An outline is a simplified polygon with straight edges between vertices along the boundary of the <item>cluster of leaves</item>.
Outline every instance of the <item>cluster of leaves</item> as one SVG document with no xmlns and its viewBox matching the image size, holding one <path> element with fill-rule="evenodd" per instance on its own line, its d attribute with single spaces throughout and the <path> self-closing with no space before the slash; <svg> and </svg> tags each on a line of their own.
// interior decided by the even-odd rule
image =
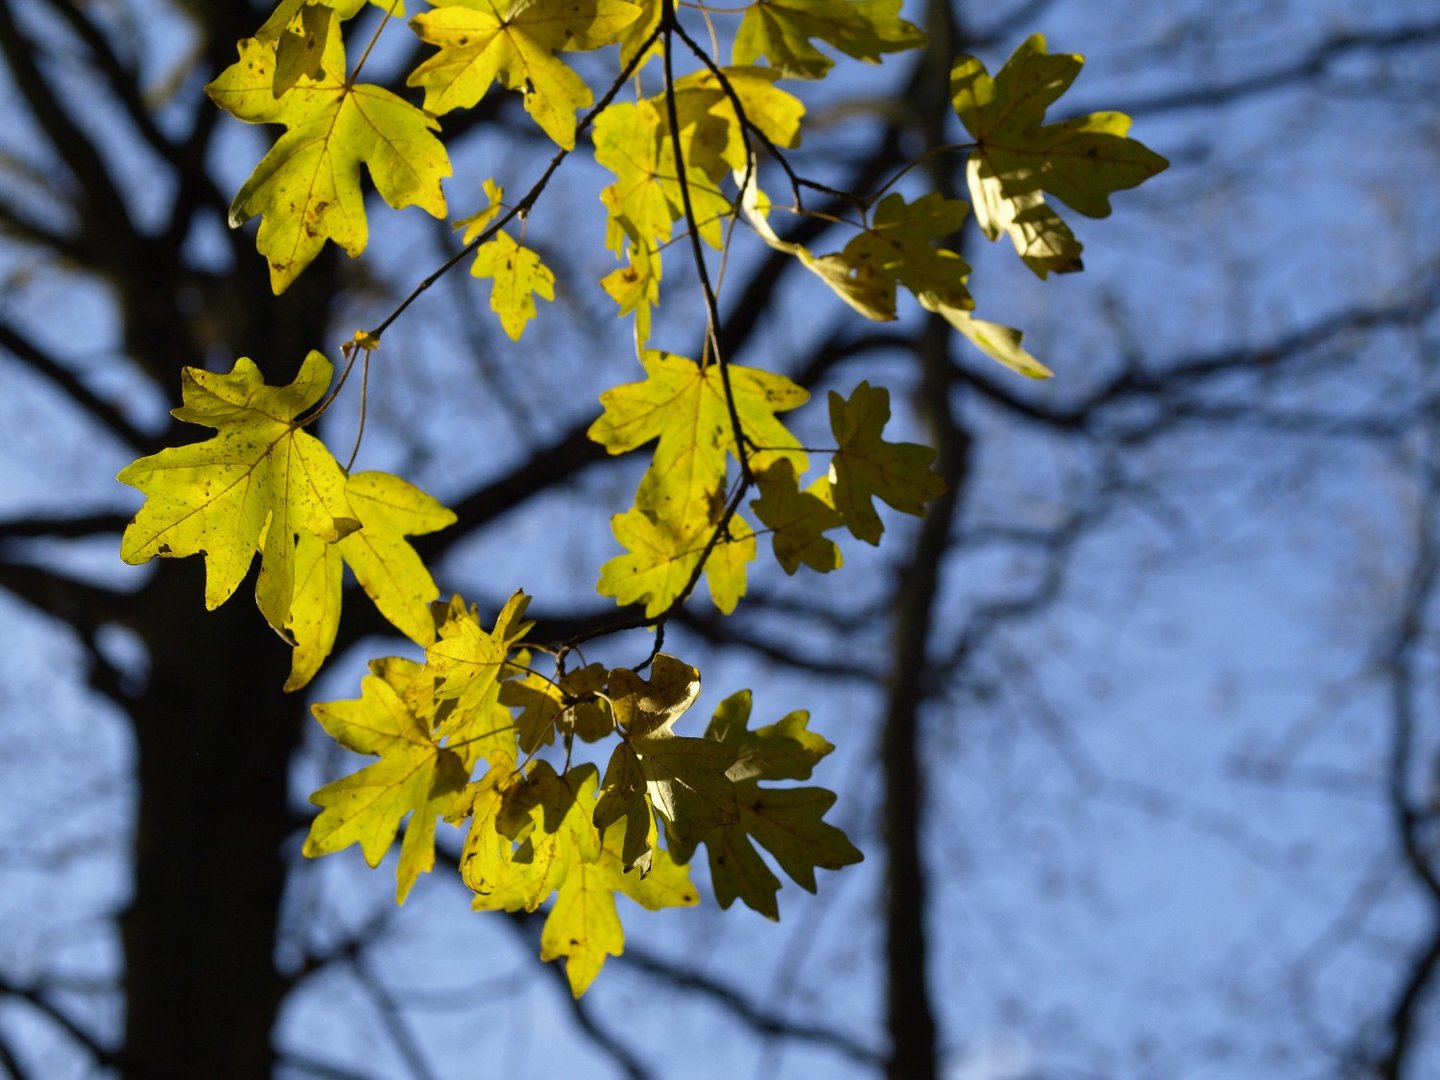
<svg viewBox="0 0 1440 1080">
<path fill-rule="evenodd" d="M 805 449 L 781 417 L 807 403 L 809 392 L 781 374 L 737 364 L 719 352 L 718 308 L 704 247 L 724 252 L 742 221 L 768 246 L 792 255 L 866 319 L 896 320 L 900 287 L 993 358 L 1026 376 L 1048 376 L 1014 329 L 975 318 L 967 262 L 947 245 L 971 210 L 963 200 L 890 191 L 908 170 L 871 194 L 845 194 L 801 177 L 786 156 L 800 145 L 805 106 L 784 84 L 824 78 L 834 62 L 820 46 L 869 63 L 925 43 L 896 0 L 759 0 L 739 10 L 727 65 L 706 51 L 688 31 L 673 0 L 435 0 L 409 24 L 429 52 L 406 80 L 424 93 L 420 105 L 359 77 L 382 31 L 403 13 L 397 0 L 367 0 L 383 13 L 362 48 L 346 50 L 345 25 L 367 8 L 366 0 L 284 0 L 207 90 L 232 117 L 286 129 L 233 199 L 232 225 L 260 217 L 257 244 L 278 294 L 332 241 L 355 257 L 369 243 L 361 167 L 389 206 L 448 216 L 443 182 L 452 172 L 439 117 L 476 107 L 495 83 L 522 95 L 524 108 L 557 148 L 542 176 L 514 203 L 493 176 L 481 183 L 487 205 L 455 222 L 463 247 L 374 329 L 355 333 L 340 380 L 323 354 L 310 352 L 289 386 L 270 386 L 244 357 L 226 374 L 186 368 L 177 419 L 215 429 L 213 438 L 141 458 L 119 475 L 147 497 L 121 542 L 125 561 L 204 555 L 208 608 L 232 596 L 260 552 L 255 598 L 265 619 L 294 648 L 287 690 L 305 687 L 333 649 L 346 565 L 385 618 L 425 652 L 425 659 L 376 659 L 357 699 L 314 705 L 316 719 L 341 746 L 379 760 L 321 789 L 305 854 L 318 856 L 358 843 L 371 866 L 380 863 L 401 832 L 397 900 L 434 864 L 437 822 L 469 825 L 458 866 L 478 909 L 534 912 L 552 897 L 540 943 L 544 959 L 562 958 L 577 996 L 624 943 L 613 897 L 620 891 L 649 909 L 697 903 L 687 869 L 703 844 L 715 897 L 778 918 L 779 880 L 757 845 L 794 881 L 813 892 L 816 868 L 839 869 L 862 856 L 825 817 L 836 796 L 823 788 L 772 786 L 806 778 L 832 748 L 799 712 L 752 731 L 748 690 L 724 699 L 702 736 L 677 735 L 673 726 L 699 695 L 699 672 L 655 647 L 635 667 L 569 666 L 580 640 L 531 643 L 524 593 L 513 596 L 490 631 L 459 596 L 446 602 L 407 538 L 449 526 L 455 515 L 397 475 L 348 471 L 308 429 L 335 401 L 358 355 L 368 363 L 385 330 L 435 278 L 469 257 L 506 335 L 518 340 L 555 288 L 555 274 L 524 241 L 524 226 L 555 170 L 583 144 L 615 179 L 598 193 L 619 267 L 598 283 L 632 322 L 643 378 L 607 390 L 589 436 L 614 455 L 654 446 L 632 506 L 611 519 L 622 552 L 599 568 L 598 591 L 645 614 L 620 618 L 602 633 L 661 627 L 703 579 L 718 610 L 735 610 L 764 532 L 784 572 L 837 570 L 843 558 L 832 532 L 877 545 L 885 529 L 874 500 L 916 516 L 945 489 L 928 447 L 885 439 L 890 393 L 867 382 L 827 398 L 833 447 Z M 1081 57 L 1050 54 L 1036 35 L 992 78 L 976 58 L 959 57 L 950 74 L 954 103 L 977 221 L 990 240 L 1005 234 L 1039 277 L 1081 269 L 1081 246 L 1046 194 L 1087 216 L 1106 216 L 1111 192 L 1137 186 L 1166 163 L 1127 135 L 1128 118 L 1106 112 L 1047 126 L 1043 115 L 1079 73 Z M 653 314 L 674 240 L 687 241 L 710 333 L 699 361 L 651 347 Z M 804 216 L 803 189 L 823 191 L 849 211 L 825 217 L 854 231 L 840 251 L 817 255 L 776 231 L 775 215 Z M 617 45 L 616 76 L 598 95 L 562 57 Z M 781 169 L 794 204 L 778 206 L 760 186 L 762 171 Z M 548 676 L 531 664 L 537 654 L 555 658 Z M 806 480 L 817 452 L 829 463 Z M 694 70 L 676 75 L 677 54 Z"/>
</svg>

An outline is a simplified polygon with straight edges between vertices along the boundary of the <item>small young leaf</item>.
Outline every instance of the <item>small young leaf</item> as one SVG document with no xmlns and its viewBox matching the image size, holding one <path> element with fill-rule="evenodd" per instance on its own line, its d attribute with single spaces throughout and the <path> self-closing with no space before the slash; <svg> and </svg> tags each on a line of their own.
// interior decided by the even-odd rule
<svg viewBox="0 0 1440 1080">
<path fill-rule="evenodd" d="M 502 230 L 477 250 L 470 274 L 477 278 L 489 278 L 493 282 L 490 300 L 492 310 L 496 312 L 507 335 L 513 340 L 519 340 L 527 323 L 537 315 L 534 296 L 538 295 L 548 301 L 554 300 L 554 275 L 533 250 L 521 246 Z"/>
</svg>

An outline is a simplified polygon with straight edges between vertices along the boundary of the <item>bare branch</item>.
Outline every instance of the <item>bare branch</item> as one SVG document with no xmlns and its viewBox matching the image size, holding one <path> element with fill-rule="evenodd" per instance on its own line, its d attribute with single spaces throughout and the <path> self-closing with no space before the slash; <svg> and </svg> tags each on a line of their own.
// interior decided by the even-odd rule
<svg viewBox="0 0 1440 1080">
<path fill-rule="evenodd" d="M 128 447 L 138 452 L 150 446 L 153 440 L 130 423 L 118 408 L 94 394 L 70 369 L 8 323 L 0 322 L 0 347 L 41 376 L 81 408 L 102 427 L 119 437 Z"/>
</svg>

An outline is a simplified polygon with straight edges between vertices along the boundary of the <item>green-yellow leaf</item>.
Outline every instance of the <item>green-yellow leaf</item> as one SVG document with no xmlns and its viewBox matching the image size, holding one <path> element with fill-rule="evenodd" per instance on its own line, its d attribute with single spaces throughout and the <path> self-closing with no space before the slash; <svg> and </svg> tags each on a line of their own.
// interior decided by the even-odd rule
<svg viewBox="0 0 1440 1080">
<path fill-rule="evenodd" d="M 327 239 L 336 242 L 352 256 L 358 255 L 368 243 L 368 227 L 360 181 L 360 168 L 364 164 L 378 192 L 395 210 L 414 205 L 439 218 L 446 214 L 446 204 L 440 181 L 452 172 L 445 148 L 433 133 L 439 127 L 434 118 L 379 86 L 347 83 L 346 59 L 337 20 L 332 20 L 318 78 L 300 76 L 292 89 L 277 100 L 274 94 L 275 45 L 251 38 L 239 42 L 239 60 L 205 88 L 214 103 L 247 123 L 282 123 L 287 129 L 255 169 L 232 203 L 229 220 L 233 228 L 256 216 L 263 216 L 256 244 L 269 263 L 272 288 L 281 293 L 318 254 Z"/>
<path fill-rule="evenodd" d="M 736 455 L 734 428 L 726 402 L 724 378 L 718 364 L 702 369 L 689 359 L 651 350 L 641 357 L 647 379 L 611 389 L 600 396 L 604 412 L 587 434 L 616 455 L 658 439 L 653 461 L 641 482 L 635 505 L 673 525 L 678 534 L 668 546 L 675 555 L 674 542 L 687 544 L 716 518 L 715 505 L 724 487 L 727 454 Z M 779 459 L 789 460 L 798 473 L 807 469 L 807 459 L 798 441 L 775 415 L 798 407 L 808 400 L 809 393 L 782 375 L 731 364 L 728 378 L 742 432 L 751 444 L 749 459 L 753 469 L 763 470 Z"/>
<path fill-rule="evenodd" d="M 966 168 L 979 223 L 990 240 L 1008 232 L 1021 258 L 1038 276 L 1081 269 L 1081 245 L 1054 211 L 1044 204 L 1043 192 L 1052 194 L 1084 216 L 1108 217 L 1110 193 L 1135 187 L 1169 166 L 1167 161 L 1127 135 L 1131 119 L 1117 112 L 1100 112 L 1050 125 L 1043 124 L 1045 112 L 1075 80 L 1085 60 L 1077 54 L 1048 54 L 1044 37 L 1036 34 L 1021 45 L 992 80 L 979 59 L 961 57 L 951 70 L 950 87 L 954 108 L 977 145 Z"/>
<path fill-rule="evenodd" d="M 826 531 L 844 523 L 833 505 L 833 496 L 828 478 L 822 476 L 805 492 L 800 491 L 792 463 L 782 458 L 757 476 L 761 497 L 749 505 L 763 524 L 772 531 L 772 543 L 775 556 L 787 574 L 794 574 L 802 562 L 820 573 L 836 569 L 844 562 L 839 548 L 822 534 Z"/>
<path fill-rule="evenodd" d="M 733 44 L 733 61 L 737 64 L 750 64 L 762 56 L 785 77 L 823 78 L 834 62 L 811 44 L 812 39 L 822 41 L 851 57 L 878 64 L 883 54 L 917 48 L 925 44 L 925 36 L 918 27 L 900 18 L 901 0 L 760 0 L 747 8 Z"/>
<path fill-rule="evenodd" d="M 393 842 L 402 817 L 415 811 L 411 826 L 418 834 L 413 842 L 407 835 L 398 869 L 397 901 L 403 902 L 418 874 L 432 869 L 434 856 L 433 837 L 436 817 L 450 813 L 467 780 L 468 768 L 459 755 L 436 744 L 423 717 L 417 715 L 385 680 L 367 675 L 362 683 L 361 699 L 317 704 L 313 713 L 328 733 L 345 748 L 381 757 L 378 762 L 322 788 L 310 797 L 323 811 L 312 823 L 303 851 L 307 857 L 320 856 L 359 842 L 368 864 L 376 867 Z"/>
<path fill-rule="evenodd" d="M 832 391 L 829 396 L 831 426 L 839 448 L 831 463 L 831 479 L 835 507 L 855 538 L 877 545 L 884 528 L 872 504 L 872 497 L 878 497 L 899 511 L 923 517 L 924 504 L 940 496 L 947 488 L 942 478 L 929 470 L 936 451 L 918 444 L 886 442 L 881 434 L 890 417 L 889 394 L 885 388 L 873 388 L 864 380 L 855 389 L 848 401 Z"/>
<path fill-rule="evenodd" d="M 715 740 L 675 736 L 672 726 L 699 694 L 700 680 L 698 670 L 664 653 L 655 656 L 649 681 L 625 668 L 610 672 L 608 692 L 624 741 L 613 751 L 595 810 L 594 823 L 602 829 L 625 818 L 622 860 L 626 870 L 639 864 L 642 874 L 647 873 L 657 837 L 650 807 L 659 811 L 669 823 L 672 835 L 686 840 L 739 819 L 732 782 L 725 772 L 734 764 L 738 750 Z"/>
<path fill-rule="evenodd" d="M 532 671 L 523 677 L 505 681 L 501 686 L 499 699 L 502 704 L 523 710 L 516 720 L 521 752 L 529 754 L 553 742 L 557 728 L 566 734 L 573 733 L 585 741 L 593 742 L 612 733 L 614 728 L 606 703 L 595 695 L 604 688 L 608 672 L 602 665 L 593 664 L 561 677 L 558 683 Z"/>
<path fill-rule="evenodd" d="M 622 865 L 623 827 L 617 823 L 605 831 L 600 856 L 595 862 L 573 861 L 542 929 L 541 960 L 566 959 L 566 975 L 574 996 L 581 996 L 597 976 L 607 957 L 623 953 L 624 937 L 613 895 L 619 891 L 649 910 L 697 904 L 699 896 L 690 881 L 687 868 L 679 865 L 663 850 L 656 850 L 649 875 L 625 872 Z"/>
<path fill-rule="evenodd" d="M 821 820 L 836 798 L 833 793 L 821 788 L 764 788 L 759 780 L 807 779 L 815 765 L 834 748 L 816 733 L 808 731 L 808 712 L 793 712 L 775 724 L 748 731 L 752 703 L 749 691 L 741 691 L 720 702 L 707 730 L 706 739 L 729 748 L 738 755 L 727 773 L 734 784 L 739 820 L 710 830 L 697 837 L 672 837 L 671 850 L 677 861 L 689 863 L 699 842 L 705 844 L 717 901 L 726 909 L 737 899 L 769 918 L 778 920 L 778 879 L 755 848 L 754 842 L 770 852 L 789 876 L 809 891 L 815 891 L 815 868 L 838 869 L 863 858 L 841 831 Z"/>
<path fill-rule="evenodd" d="M 794 148 L 800 144 L 801 121 L 806 109 L 800 100 L 775 84 L 782 74 L 775 70 L 750 66 L 720 67 L 718 75 L 707 68 L 681 78 L 676 83 L 677 114 L 688 157 L 716 184 L 729 172 L 744 173 L 752 151 L 731 94 L 738 100 L 747 122 L 755 126 L 769 141 L 779 147 Z"/>
<path fill-rule="evenodd" d="M 513 340 L 519 340 L 527 323 L 536 316 L 535 294 L 551 302 L 554 298 L 554 275 L 533 250 L 520 245 L 502 230 L 478 249 L 471 270 L 472 277 L 492 279 L 490 302 L 508 336 Z"/>
<path fill-rule="evenodd" d="M 705 736 L 734 749 L 738 757 L 726 773 L 732 781 L 759 780 L 808 779 L 815 765 L 835 749 L 824 737 L 808 730 L 809 713 L 801 710 L 790 713 L 777 722 L 751 731 L 747 727 L 752 707 L 751 692 L 743 689 L 721 702 L 713 715 Z"/>
<path fill-rule="evenodd" d="M 286 626 L 296 644 L 286 691 L 306 685 L 329 654 L 335 638 L 341 604 L 341 565 L 348 564 L 362 588 L 388 620 L 418 645 L 429 645 L 436 635 L 429 607 L 439 594 L 430 572 L 404 537 L 437 531 L 454 522 L 456 516 L 432 497 L 397 476 L 376 471 L 350 475 L 345 488 L 347 500 L 362 525 L 335 544 L 326 544 L 303 532 L 297 550 L 296 586 Z"/>
<path fill-rule="evenodd" d="M 228 375 L 186 367 L 182 374 L 183 406 L 172 412 L 178 419 L 216 429 L 217 435 L 207 441 L 166 449 L 130 464 L 117 478 L 148 496 L 121 540 L 123 560 L 136 565 L 156 556 L 181 557 L 203 553 L 206 563 L 206 607 L 213 610 L 231 596 L 249 568 L 263 535 L 262 567 L 256 593 L 259 606 L 270 625 L 283 634 L 295 590 L 298 536 L 306 531 L 324 543 L 334 543 L 361 526 L 346 496 L 345 474 L 325 446 L 294 423 L 297 417 L 321 398 L 334 369 L 322 354 L 310 352 L 292 384 L 281 387 L 266 385 L 256 365 L 241 357 Z"/>
<path fill-rule="evenodd" d="M 608 560 L 602 567 L 596 590 L 602 595 L 613 596 L 621 606 L 644 601 L 648 617 L 665 611 L 681 594 L 699 562 L 710 537 L 713 524 L 705 521 L 697 530 L 680 530 L 636 507 L 611 519 L 612 532 L 628 553 Z M 753 529 L 737 514 L 729 522 L 729 538 L 721 538 L 706 561 L 704 575 L 712 601 L 725 614 L 731 613 L 746 590 L 747 565 L 756 555 Z"/>
<path fill-rule="evenodd" d="M 684 217 L 684 201 L 663 97 L 631 103 L 617 102 L 604 109 L 594 124 L 595 160 L 615 174 L 618 180 L 600 193 L 609 214 L 608 246 L 618 251 L 629 231 L 658 244 L 670 238 L 674 222 Z M 687 149 L 685 174 L 700 235 L 711 247 L 722 246 L 722 222 L 732 211 L 731 201 L 719 190 L 718 183 L 699 166 L 718 160 L 715 146 L 697 162 Z M 694 146 L 694 136 L 685 137 L 685 125 L 682 120 L 682 145 Z M 723 132 L 724 120 L 711 116 L 712 124 Z M 722 145 L 726 139 L 722 132 L 715 140 Z"/>
<path fill-rule="evenodd" d="M 496 3 L 491 0 L 437 0 L 434 8 L 413 19 L 411 25 L 422 40 L 440 50 L 411 73 L 407 84 L 425 88 L 425 108 L 438 115 L 477 104 L 495 80 L 523 94 L 526 110 L 555 142 L 567 150 L 575 146 L 576 110 L 589 107 L 595 99 L 587 84 L 554 53 L 595 49 L 614 42 L 622 30 L 639 16 L 641 9 L 626 0 L 536 0 L 527 4 Z"/>
<path fill-rule="evenodd" d="M 516 737 L 510 711 L 499 703 L 500 680 L 519 671 L 507 661 L 510 653 L 533 624 L 522 619 L 530 598 L 520 591 L 511 597 L 497 619 L 494 632 L 486 632 L 472 613 L 452 606 L 449 616 L 439 628 L 439 639 L 427 649 L 427 665 L 436 679 L 435 695 L 439 700 L 457 702 L 437 728 L 439 734 L 450 736 L 453 742 L 486 742 L 485 756 L 493 756 L 493 750 L 507 750 L 513 757 Z"/>
</svg>

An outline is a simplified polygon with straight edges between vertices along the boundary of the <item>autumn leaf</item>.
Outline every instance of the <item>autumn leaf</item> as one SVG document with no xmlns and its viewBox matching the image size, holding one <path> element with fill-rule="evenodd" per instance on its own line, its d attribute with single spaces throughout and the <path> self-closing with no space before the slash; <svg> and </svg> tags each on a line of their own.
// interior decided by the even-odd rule
<svg viewBox="0 0 1440 1080">
<path fill-rule="evenodd" d="M 750 138 L 741 122 L 740 114 L 773 144 L 784 149 L 798 147 L 805 107 L 799 99 L 775 84 L 783 76 L 776 70 L 750 66 L 729 66 L 713 71 L 707 68 L 678 79 L 675 85 L 676 110 L 687 159 L 698 167 L 717 185 L 728 172 L 744 172 L 751 153 Z M 664 106 L 661 98 L 656 109 Z"/>
<path fill-rule="evenodd" d="M 1044 193 L 1052 194 L 1083 215 L 1102 219 L 1110 214 L 1109 194 L 1141 184 L 1167 167 L 1169 162 L 1127 135 L 1131 118 L 1117 112 L 1099 112 L 1049 125 L 1043 123 L 1045 111 L 1071 85 L 1085 62 L 1078 54 L 1048 54 L 1044 37 L 1036 33 L 1021 45 L 992 80 L 978 58 L 962 56 L 951 69 L 950 84 L 953 107 L 977 145 L 967 163 L 967 178 L 980 227 L 991 241 L 1008 232 L 1021 259 L 1039 276 L 1082 269 L 1081 245 L 1062 219 L 1044 201 Z"/>
<path fill-rule="evenodd" d="M 622 606 L 644 601 L 647 615 L 652 618 L 668 608 L 681 594 L 699 564 L 715 524 L 707 520 L 694 527 L 678 528 L 637 507 L 611 518 L 613 536 L 628 550 L 602 565 L 596 590 L 602 595 L 611 596 Z M 727 537 L 721 539 L 712 550 L 703 571 L 710 597 L 721 613 L 731 614 L 746 591 L 747 566 L 756 556 L 753 529 L 737 514 L 730 518 Z"/>
<path fill-rule="evenodd" d="M 883 54 L 921 47 L 926 37 L 918 27 L 898 17 L 902 0 L 760 0 L 747 8 L 733 44 L 733 61 L 737 64 L 750 64 L 762 56 L 785 77 L 823 78 L 834 63 L 810 43 L 819 39 L 851 57 L 878 64 Z"/>
<path fill-rule="evenodd" d="M 625 872 L 622 860 L 623 826 L 617 823 L 604 830 L 599 856 L 592 863 L 573 856 L 541 932 L 541 960 L 565 959 L 567 978 L 574 997 L 580 997 L 598 975 L 607 957 L 623 953 L 624 934 L 614 899 L 619 892 L 649 910 L 698 904 L 698 897 L 687 868 L 679 865 L 662 849 L 656 849 L 648 876 Z M 590 787 L 580 789 L 575 799 L 582 808 L 594 809 L 593 778 Z"/>
<path fill-rule="evenodd" d="M 639 864 L 642 874 L 648 872 L 656 836 L 650 808 L 662 814 L 672 835 L 682 838 L 697 837 L 715 828 L 738 821 L 733 784 L 726 773 L 736 758 L 736 749 L 714 740 L 677 736 L 672 725 L 699 695 L 699 671 L 661 652 L 654 658 L 650 681 L 625 668 L 611 671 L 608 692 L 624 739 L 611 755 L 595 810 L 595 824 L 602 829 L 625 819 L 622 861 L 627 869 Z"/>
<path fill-rule="evenodd" d="M 775 724 L 749 731 L 752 702 L 748 690 L 727 697 L 716 709 L 705 738 L 730 749 L 737 755 L 727 774 L 733 783 L 739 820 L 711 829 L 696 837 L 672 837 L 671 852 L 677 861 L 688 864 L 699 842 L 705 845 L 717 902 L 726 909 L 737 899 L 774 921 L 779 919 L 777 895 L 781 883 L 754 846 L 767 850 L 793 881 L 814 893 L 816 868 L 836 870 L 864 858 L 840 830 L 822 820 L 837 796 L 825 789 L 811 787 L 789 788 L 761 787 L 760 780 L 808 779 L 814 766 L 834 748 L 808 728 L 808 713 L 791 713 Z"/>
<path fill-rule="evenodd" d="M 618 252 L 629 232 L 655 244 L 669 240 L 674 222 L 683 218 L 685 210 L 664 98 L 612 103 L 600 114 L 594 125 L 595 161 L 616 174 L 616 182 L 603 190 L 600 196 L 610 216 L 606 243 Z M 732 204 L 709 175 L 687 154 L 685 162 L 685 174 L 699 235 L 714 248 L 722 247 L 722 221 L 732 213 Z"/>
<path fill-rule="evenodd" d="M 601 664 L 591 664 L 580 670 L 563 675 L 557 680 L 548 679 L 535 672 L 502 683 L 499 698 L 502 704 L 522 710 L 515 722 L 522 752 L 529 754 L 553 742 L 557 729 L 566 734 L 573 733 L 588 742 L 597 741 L 615 731 L 607 703 L 598 695 L 604 688 L 609 673 Z"/>
<path fill-rule="evenodd" d="M 425 88 L 425 109 L 438 114 L 476 105 L 497 79 L 507 88 L 522 91 L 526 109 L 545 133 L 564 149 L 574 149 L 577 111 L 593 104 L 593 94 L 580 76 L 553 54 L 559 51 L 592 50 L 611 43 L 641 13 L 639 8 L 626 0 L 536 0 L 527 4 L 496 3 L 492 0 L 437 0 L 433 9 L 415 17 L 410 24 L 423 41 L 440 49 L 411 73 L 407 84 Z"/>
<path fill-rule="evenodd" d="M 437 727 L 437 733 L 451 737 L 452 742 L 479 743 L 485 748 L 477 752 L 489 755 L 493 749 L 507 749 L 512 755 L 516 736 L 510 710 L 499 703 L 500 682 L 504 677 L 520 674 L 520 669 L 507 661 L 516 645 L 533 624 L 522 619 L 530 598 L 521 591 L 514 594 L 499 614 L 493 633 L 483 630 L 475 614 L 454 603 L 447 617 L 438 629 L 439 639 L 427 649 L 427 666 L 436 680 L 435 693 L 438 700 L 456 702 Z"/>
<path fill-rule="evenodd" d="M 835 748 L 827 740 L 808 730 L 809 714 L 803 710 L 794 711 L 773 724 L 750 730 L 748 726 L 753 704 L 751 691 L 742 689 L 718 704 L 704 737 L 732 748 L 737 757 L 726 773 L 735 782 L 755 779 L 776 780 L 809 778 L 814 767 Z"/>
<path fill-rule="evenodd" d="M 186 367 L 182 373 L 183 406 L 171 412 L 178 419 L 216 429 L 218 435 L 206 441 L 167 449 L 133 462 L 117 478 L 144 493 L 147 499 L 121 538 L 121 558 L 137 565 L 155 556 L 180 557 L 203 553 L 206 565 L 206 607 L 213 610 L 233 594 L 248 570 L 263 535 L 262 566 L 256 592 L 257 603 L 271 626 L 284 634 L 295 589 L 298 535 L 306 531 L 323 543 L 336 543 L 361 525 L 346 496 L 346 476 L 327 448 L 294 421 L 321 398 L 332 377 L 332 366 L 322 354 L 311 351 L 293 382 L 283 387 L 267 385 L 253 361 L 241 357 L 227 375 Z"/>
<path fill-rule="evenodd" d="M 379 194 L 396 210 L 415 205 L 436 217 L 444 217 L 447 208 L 440 181 L 451 174 L 448 154 L 433 133 L 439 128 L 434 118 L 379 86 L 347 82 L 346 58 L 337 20 L 332 19 L 318 77 L 300 76 L 292 89 L 276 99 L 274 88 L 276 44 L 248 38 L 239 43 L 239 60 L 205 88 L 214 103 L 247 123 L 281 123 L 287 128 L 236 195 L 229 214 L 232 228 L 261 215 L 257 246 L 269 263 L 272 289 L 282 293 L 331 240 L 356 257 L 368 243 L 368 227 L 359 173 L 364 164 Z"/>
<path fill-rule="evenodd" d="M 403 902 L 418 874 L 432 869 L 434 857 L 433 837 L 437 818 L 447 814 L 466 783 L 469 765 L 460 755 L 435 743 L 424 715 L 417 715 L 388 682 L 371 674 L 363 679 L 361 699 L 317 704 L 312 711 L 329 735 L 348 750 L 380 756 L 378 762 L 319 789 L 310 799 L 323 810 L 311 824 L 303 854 L 312 857 L 334 852 L 358 842 L 369 865 L 376 866 L 390 848 L 402 819 L 414 811 L 397 872 L 397 902 Z"/>
<path fill-rule="evenodd" d="M 824 531 L 840 526 L 844 521 L 834 508 L 830 480 L 826 477 L 819 478 L 804 493 L 799 489 L 793 465 L 782 458 L 757 476 L 761 497 L 749 504 L 762 523 L 771 530 L 774 554 L 787 574 L 794 574 L 802 563 L 822 573 L 839 568 L 844 561 L 836 544 L 823 536 Z"/>
<path fill-rule="evenodd" d="M 687 544 L 715 519 L 714 506 L 724 486 L 727 453 L 736 457 L 734 430 L 726 400 L 724 376 L 717 364 L 702 368 L 685 358 L 649 349 L 641 358 L 647 379 L 613 388 L 600 396 L 604 412 L 588 430 L 589 437 L 617 455 L 658 439 L 652 463 L 641 482 L 635 505 L 673 527 L 675 544 Z M 783 457 L 802 473 L 807 466 L 807 456 L 775 414 L 796 408 L 808 400 L 809 393 L 782 375 L 730 364 L 729 381 L 742 432 L 751 443 L 750 462 L 753 469 L 762 470 Z"/>
<path fill-rule="evenodd" d="M 882 438 L 882 430 L 890 418 L 889 393 L 885 388 L 873 388 L 864 380 L 855 389 L 848 401 L 832 391 L 829 396 L 831 424 L 839 448 L 831 463 L 831 479 L 835 507 L 854 537 L 877 545 L 884 528 L 872 505 L 872 497 L 878 497 L 901 512 L 923 516 L 925 503 L 937 498 L 947 489 L 943 480 L 928 469 L 935 456 L 935 450 L 913 443 L 889 443 Z"/>
<path fill-rule="evenodd" d="M 432 533 L 453 523 L 456 515 L 429 495 L 399 477 L 381 472 L 364 472 L 348 477 L 345 496 L 362 526 L 332 545 L 302 532 L 297 548 L 296 586 L 286 625 L 296 644 L 286 691 L 306 685 L 329 655 L 335 638 L 341 605 L 341 564 L 348 564 L 362 588 L 389 622 L 420 646 L 431 644 L 436 634 L 429 607 L 439 592 L 426 566 L 404 537 Z"/>
<path fill-rule="evenodd" d="M 513 340 L 519 340 L 527 323 L 537 315 L 534 297 L 538 295 L 548 301 L 554 301 L 554 276 L 535 251 L 520 245 L 502 230 L 478 249 L 471 270 L 472 277 L 492 280 L 490 303 L 507 335 Z"/>
<path fill-rule="evenodd" d="M 975 304 L 968 287 L 969 264 L 955 252 L 934 244 L 960 229 L 968 209 L 967 204 L 931 193 L 910 204 L 899 194 L 888 195 L 876 208 L 869 222 L 840 252 L 817 256 L 800 244 L 782 240 L 768 222 L 769 201 L 752 179 L 741 200 L 748 220 L 769 247 L 794 255 L 856 311 L 874 321 L 896 320 L 897 285 L 909 289 L 923 308 L 939 315 L 987 355 L 1028 378 L 1049 378 L 1051 371 L 1023 348 L 1021 331 L 974 318 L 970 313 Z"/>
</svg>

